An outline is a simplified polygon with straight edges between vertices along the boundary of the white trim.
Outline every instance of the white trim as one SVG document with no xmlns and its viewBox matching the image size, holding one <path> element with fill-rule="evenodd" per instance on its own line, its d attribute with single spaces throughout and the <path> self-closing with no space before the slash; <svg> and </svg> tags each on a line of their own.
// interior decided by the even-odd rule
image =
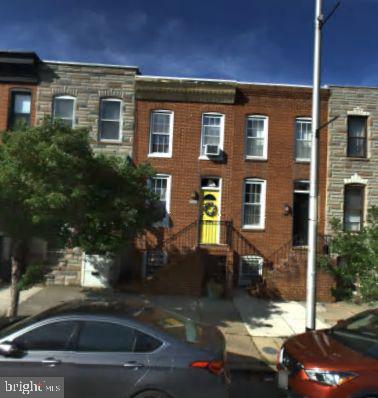
<svg viewBox="0 0 378 398">
<path fill-rule="evenodd" d="M 118 143 L 122 142 L 123 120 L 123 102 L 121 99 L 117 98 L 102 98 L 100 99 L 99 120 L 99 129 L 98 138 L 100 142 L 117 143 Z M 103 102 L 118 102 L 120 105 L 120 114 L 118 122 L 119 122 L 119 128 L 118 139 L 107 139 L 101 138 L 101 122 L 104 121 L 116 122 L 116 120 L 110 119 L 102 119 L 101 115 L 102 111 L 102 106 Z"/>
<path fill-rule="evenodd" d="M 363 179 L 358 173 L 353 174 L 350 178 L 344 179 L 344 185 L 356 184 L 359 185 L 366 185 L 368 184 L 368 180 L 367 179 Z"/>
<path fill-rule="evenodd" d="M 152 110 L 151 109 L 150 117 L 149 140 L 148 157 L 166 158 L 170 158 L 172 157 L 173 147 L 173 136 L 174 116 L 174 112 L 170 110 L 156 109 Z M 158 113 L 169 114 L 169 140 L 168 151 L 167 153 L 163 152 L 153 152 L 151 151 L 152 143 L 152 125 L 153 115 Z"/>
<path fill-rule="evenodd" d="M 297 123 L 300 122 L 310 122 L 311 125 L 312 123 L 312 118 L 310 117 L 296 117 L 295 120 L 294 139 L 294 156 L 295 162 L 299 162 L 308 163 L 311 161 L 311 158 L 303 158 L 297 157 Z M 312 142 L 311 133 L 310 135 L 310 140 L 312 146 Z M 307 140 L 300 140 L 303 141 L 309 141 Z"/>
<path fill-rule="evenodd" d="M 351 111 L 347 111 L 347 116 L 364 116 L 368 117 L 370 116 L 370 112 L 364 111 L 362 107 L 357 106 Z"/>
<path fill-rule="evenodd" d="M 245 141 L 245 158 L 247 159 L 258 160 L 267 160 L 268 158 L 268 141 L 269 121 L 269 117 L 265 115 L 251 114 L 252 115 L 247 115 L 245 119 L 245 129 L 244 133 Z M 264 135 L 263 154 L 262 156 L 258 156 L 248 155 L 247 152 L 247 139 L 248 141 L 247 132 L 248 121 L 255 118 L 258 119 L 262 119 L 264 122 Z"/>
<path fill-rule="evenodd" d="M 310 85 L 291 84 L 279 83 L 273 83 L 244 81 L 221 79 L 202 78 L 188 77 L 182 77 L 162 76 L 156 75 L 158 76 L 150 75 L 137 75 L 136 78 L 138 80 L 169 80 L 180 81 L 205 82 L 225 83 L 234 84 L 246 85 L 267 86 L 288 87 L 309 88 L 313 87 Z M 324 88 L 329 88 L 328 84 L 321 87 Z"/>
<path fill-rule="evenodd" d="M 76 124 L 76 106 L 77 98 L 71 95 L 55 95 L 53 98 L 53 105 L 52 103 L 53 110 L 52 108 L 53 119 L 54 121 L 60 119 L 64 121 L 67 120 L 71 120 L 69 119 L 60 117 L 56 118 L 55 113 L 56 106 L 55 101 L 55 100 L 60 99 L 65 100 L 65 99 L 69 100 L 73 100 L 72 120 L 72 128 L 75 128 Z"/>
<path fill-rule="evenodd" d="M 223 151 L 224 145 L 224 139 L 225 119 L 225 115 L 221 113 L 217 112 L 203 112 L 201 118 L 201 127 L 200 148 L 200 152 L 199 159 L 202 160 L 210 160 L 212 159 L 207 156 L 202 154 L 203 142 L 203 137 L 204 127 L 203 120 L 204 122 L 204 117 L 208 115 L 211 116 L 216 116 L 220 117 L 220 124 L 219 129 L 220 127 L 219 146 L 220 150 Z"/>
<path fill-rule="evenodd" d="M 169 174 L 160 174 L 160 173 L 155 175 L 152 179 L 163 178 L 167 179 L 166 198 L 166 217 L 162 220 L 154 224 L 156 226 L 160 226 L 168 228 L 169 226 L 169 220 L 171 208 L 171 196 L 172 180 L 172 176 Z"/>
<path fill-rule="evenodd" d="M 47 60 L 41 60 L 45 63 L 62 65 L 83 66 L 98 67 L 113 68 L 132 69 L 138 70 L 140 69 L 136 66 L 131 66 L 116 64 L 93 63 L 89 62 L 83 62 L 67 61 Z"/>
<path fill-rule="evenodd" d="M 242 209 L 242 229 L 249 230 L 261 230 L 265 229 L 266 209 L 266 184 L 267 186 L 266 180 L 255 178 L 247 178 L 243 180 L 243 186 Z M 261 205 L 260 224 L 256 225 L 244 224 L 245 208 L 245 199 L 246 187 L 247 183 L 256 183 L 260 184 L 262 188 L 261 191 Z"/>
</svg>

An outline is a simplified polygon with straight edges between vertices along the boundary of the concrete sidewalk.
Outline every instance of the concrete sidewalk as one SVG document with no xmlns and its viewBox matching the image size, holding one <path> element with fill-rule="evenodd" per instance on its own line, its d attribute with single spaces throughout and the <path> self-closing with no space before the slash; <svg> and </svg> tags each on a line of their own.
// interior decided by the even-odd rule
<svg viewBox="0 0 378 398">
<path fill-rule="evenodd" d="M 19 315 L 31 315 L 53 306 L 72 299 L 88 298 L 97 299 L 106 297 L 110 298 L 131 299 L 140 298 L 187 317 L 219 327 L 225 336 L 229 362 L 232 368 L 259 371 L 266 371 L 275 366 L 277 354 L 284 340 L 289 336 L 303 332 L 305 328 L 305 304 L 298 302 L 276 302 L 253 298 L 243 291 L 236 291 L 233 300 L 222 299 L 196 298 L 184 296 L 147 295 L 130 294 L 109 290 L 84 289 L 80 287 L 54 286 L 36 287 L 21 293 Z M 337 320 L 348 317 L 369 307 L 368 305 L 357 305 L 350 303 L 320 303 L 317 309 L 317 328 L 325 328 L 335 324 Z M 9 288 L 3 286 L 0 290 L 0 314 L 5 313 L 9 300 Z"/>
</svg>

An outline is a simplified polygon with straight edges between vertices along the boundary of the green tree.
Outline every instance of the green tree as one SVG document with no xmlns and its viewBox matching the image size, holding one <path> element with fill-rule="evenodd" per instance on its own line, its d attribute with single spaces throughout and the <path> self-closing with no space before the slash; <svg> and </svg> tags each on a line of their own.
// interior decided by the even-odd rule
<svg viewBox="0 0 378 398">
<path fill-rule="evenodd" d="M 358 294 L 365 301 L 378 300 L 378 207 L 373 207 L 369 210 L 368 217 L 368 221 L 359 233 L 343 230 L 341 222 L 336 219 L 332 220 L 332 224 L 334 233 L 330 246 L 330 253 L 339 257 L 339 265 L 335 267 L 328 267 L 335 277 L 339 284 L 338 295 L 342 297 L 351 297 L 352 291 L 352 287 L 356 285 Z"/>
<path fill-rule="evenodd" d="M 0 148 L 0 229 L 12 239 L 11 260 L 11 301 L 8 316 L 17 315 L 19 295 L 19 281 L 27 266 L 27 255 L 29 243 L 32 237 L 57 242 L 62 246 L 79 247 L 86 252 L 99 254 L 110 253 L 116 254 L 122 247 L 140 232 L 149 227 L 161 217 L 155 195 L 148 190 L 146 181 L 153 173 L 152 169 L 146 165 L 135 167 L 125 159 L 94 154 L 90 145 L 88 131 L 84 129 L 72 129 L 60 122 L 53 123 L 46 120 L 42 125 L 30 128 L 23 126 L 15 131 L 3 133 Z"/>
</svg>

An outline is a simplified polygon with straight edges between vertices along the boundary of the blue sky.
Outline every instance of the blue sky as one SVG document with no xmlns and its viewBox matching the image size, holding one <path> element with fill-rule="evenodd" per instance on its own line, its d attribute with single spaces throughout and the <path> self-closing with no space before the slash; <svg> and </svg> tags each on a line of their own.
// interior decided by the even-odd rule
<svg viewBox="0 0 378 398">
<path fill-rule="evenodd" d="M 314 0 L 189 0 L 101 0 L 2 0 L 0 4 L 1 25 L 0 32 L 0 49 L 35 50 L 43 59 L 100 62 L 140 66 L 142 74 L 233 79 L 251 81 L 310 84 L 312 76 L 313 26 Z M 378 85 L 378 0 L 343 0 L 338 11 L 324 29 L 323 64 L 323 83 L 363 85 Z M 336 0 L 324 0 L 324 11 L 331 9 Z"/>
</svg>

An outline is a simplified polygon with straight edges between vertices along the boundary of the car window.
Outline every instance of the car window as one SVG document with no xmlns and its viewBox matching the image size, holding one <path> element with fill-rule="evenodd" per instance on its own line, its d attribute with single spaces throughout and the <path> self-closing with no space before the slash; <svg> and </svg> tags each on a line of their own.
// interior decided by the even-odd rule
<svg viewBox="0 0 378 398">
<path fill-rule="evenodd" d="M 136 337 L 136 341 L 134 349 L 134 352 L 150 352 L 154 351 L 163 344 L 162 343 L 162 342 L 144 333 L 140 332 L 136 332 L 137 336 Z"/>
<path fill-rule="evenodd" d="M 125 326 L 110 322 L 92 321 L 87 321 L 82 324 L 77 345 L 77 351 L 102 352 L 132 352 L 134 349 L 136 338 L 135 330 Z"/>
<path fill-rule="evenodd" d="M 60 321 L 41 326 L 29 331 L 14 339 L 15 344 L 22 349 L 27 351 L 32 350 L 39 350 L 58 351 L 70 349 L 70 344 L 75 334 L 77 322 L 72 321 Z"/>
</svg>

